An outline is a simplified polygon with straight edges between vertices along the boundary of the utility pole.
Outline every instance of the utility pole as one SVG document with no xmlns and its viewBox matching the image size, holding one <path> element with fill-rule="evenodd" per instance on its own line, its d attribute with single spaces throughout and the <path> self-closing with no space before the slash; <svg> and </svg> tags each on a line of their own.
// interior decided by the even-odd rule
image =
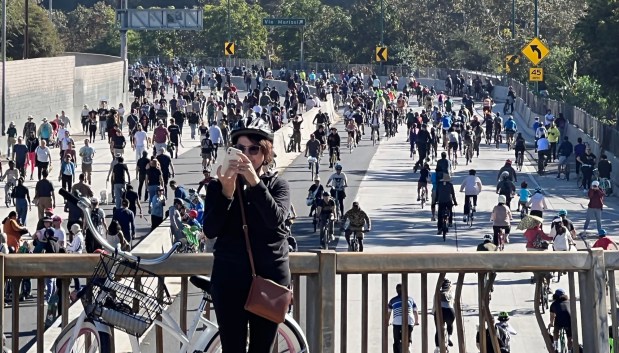
<svg viewBox="0 0 619 353">
<path fill-rule="evenodd" d="M 534 25 L 535 37 L 539 37 L 539 24 L 538 5 L 538 0 L 535 0 L 534 3 Z"/>
<path fill-rule="evenodd" d="M 381 0 L 381 33 L 380 46 L 383 47 L 384 45 L 384 0 Z M 381 60 L 380 65 L 380 72 L 382 75 L 383 71 L 383 64 Z"/>
<path fill-rule="evenodd" d="M 230 10 L 231 12 L 230 0 L 227 0 L 227 36 L 228 42 L 232 42 L 231 33 L 231 15 Z M 226 65 L 227 67 L 231 66 L 230 62 L 231 62 L 229 55 L 225 57 L 227 62 Z"/>
<path fill-rule="evenodd" d="M 28 59 L 29 57 L 29 0 L 24 0 L 25 6 L 25 11 L 24 15 L 25 17 L 24 38 L 23 59 Z"/>
<path fill-rule="evenodd" d="M 512 0 L 512 12 L 511 25 L 512 39 L 515 39 L 515 0 Z"/>
<path fill-rule="evenodd" d="M 123 63 L 123 92 L 127 92 L 128 79 L 127 74 L 128 76 L 128 51 L 127 34 L 127 30 L 120 30 L 120 56 Z M 120 0 L 120 6 L 122 10 L 127 10 L 128 0 Z M 120 27 L 125 27 L 124 25 Z"/>
<path fill-rule="evenodd" d="M 49 17 L 50 21 L 52 21 L 52 17 L 53 5 L 53 0 L 49 0 Z"/>
</svg>

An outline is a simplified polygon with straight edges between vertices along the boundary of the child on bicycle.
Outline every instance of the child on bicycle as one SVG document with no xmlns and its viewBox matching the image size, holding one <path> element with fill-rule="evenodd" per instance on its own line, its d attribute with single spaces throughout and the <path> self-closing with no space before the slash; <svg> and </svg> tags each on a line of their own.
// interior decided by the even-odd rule
<svg viewBox="0 0 619 353">
<path fill-rule="evenodd" d="M 425 201 L 429 200 L 428 199 L 428 190 L 427 185 L 430 175 L 430 168 L 428 163 L 425 163 L 420 171 L 420 176 L 418 180 L 417 190 L 418 194 L 417 201 L 420 201 L 420 193 L 421 189 L 424 189 L 425 193 Z"/>
<path fill-rule="evenodd" d="M 517 207 L 517 211 L 520 212 L 520 208 L 521 206 L 526 209 L 527 206 L 526 206 L 529 201 L 531 194 L 529 190 L 527 189 L 528 185 L 524 180 L 521 184 L 521 188 L 519 191 L 519 199 Z"/>
</svg>

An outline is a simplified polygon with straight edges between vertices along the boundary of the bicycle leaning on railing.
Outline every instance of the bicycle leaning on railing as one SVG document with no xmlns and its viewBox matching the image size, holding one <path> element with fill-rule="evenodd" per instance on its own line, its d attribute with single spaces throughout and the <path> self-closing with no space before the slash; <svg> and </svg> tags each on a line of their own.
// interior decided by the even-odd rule
<svg viewBox="0 0 619 353">
<path fill-rule="evenodd" d="M 51 352 L 56 353 L 83 352 L 96 353 L 106 353 L 111 351 L 111 329 L 117 329 L 129 335 L 133 353 L 141 352 L 138 339 L 153 324 L 160 327 L 180 343 L 180 353 L 202 351 L 207 353 L 221 352 L 221 344 L 217 325 L 202 316 L 207 303 L 211 301 L 210 288 L 210 278 L 203 276 L 191 276 L 190 282 L 203 291 L 203 296 L 186 334 L 180 326 L 164 308 L 171 303 L 170 296 L 164 284 L 159 281 L 157 275 L 141 267 L 164 263 L 176 251 L 184 246 L 186 239 L 178 238 L 168 252 L 155 259 L 142 259 L 122 250 L 118 246 L 115 250 L 95 228 L 90 217 L 84 217 L 89 228 L 93 230 L 94 236 L 111 255 L 103 254 L 91 280 L 77 295 L 84 305 L 84 309 L 79 316 L 64 328 L 54 343 Z M 293 352 L 302 353 L 309 352 L 306 339 L 301 329 L 291 316 L 287 315 L 284 323 L 279 325 L 274 352 Z M 61 189 L 60 194 L 70 202 L 74 203 L 88 216 L 91 211 L 90 202 L 85 198 L 78 198 Z"/>
</svg>

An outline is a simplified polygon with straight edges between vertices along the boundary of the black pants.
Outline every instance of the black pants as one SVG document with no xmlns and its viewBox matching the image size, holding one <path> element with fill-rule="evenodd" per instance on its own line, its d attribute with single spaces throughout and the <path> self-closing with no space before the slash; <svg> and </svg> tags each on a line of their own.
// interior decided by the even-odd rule
<svg viewBox="0 0 619 353">
<path fill-rule="evenodd" d="M 555 160 L 556 158 L 556 156 L 557 142 L 551 142 L 550 145 L 550 151 L 549 155 L 553 156 L 552 157 L 551 162 Z"/>
<path fill-rule="evenodd" d="M 142 189 L 144 185 L 145 181 L 146 175 L 145 173 L 140 173 L 139 171 L 138 176 L 139 183 L 138 186 L 138 192 L 137 190 L 138 195 L 138 199 L 142 197 Z M 144 193 L 144 199 L 145 201 L 148 200 L 148 188 L 146 187 L 144 187 L 145 192 Z"/>
<path fill-rule="evenodd" d="M 417 144 L 417 148 L 419 153 L 419 159 L 416 164 L 415 167 L 415 169 L 421 169 L 423 166 L 425 162 L 425 158 L 427 157 L 427 150 L 428 150 L 426 145 L 423 145 Z"/>
<path fill-rule="evenodd" d="M 41 180 L 41 174 L 43 170 L 45 170 L 47 171 L 49 164 L 49 162 L 46 162 L 36 161 L 37 168 L 38 174 L 38 180 Z"/>
<path fill-rule="evenodd" d="M 401 353 L 402 351 L 402 325 L 393 325 L 393 337 L 394 341 L 393 346 L 393 352 L 396 353 Z M 413 327 L 412 325 L 408 325 L 408 338 L 409 344 L 412 343 L 412 335 Z"/>
<path fill-rule="evenodd" d="M 89 130 L 89 139 L 91 143 L 94 142 L 95 138 L 96 138 L 97 126 L 95 125 L 90 125 Z"/>
<path fill-rule="evenodd" d="M 157 228 L 163 221 L 163 217 L 162 217 L 151 215 L 151 230 L 153 230 Z"/>
<path fill-rule="evenodd" d="M 469 207 L 471 206 L 476 207 L 477 205 L 477 195 L 465 195 L 464 210 L 464 214 L 467 215 L 471 212 L 470 211 Z"/>
<path fill-rule="evenodd" d="M 170 174 L 164 172 L 162 176 L 164 184 L 164 191 L 167 198 L 168 190 L 168 181 L 170 177 Z"/>
<path fill-rule="evenodd" d="M 539 210 L 531 210 L 530 213 L 530 215 L 535 216 L 542 218 L 543 216 L 543 211 Z"/>
<path fill-rule="evenodd" d="M 593 173 L 593 169 L 591 167 L 585 166 L 587 167 L 582 167 L 582 172 L 583 176 L 582 181 L 582 185 L 584 189 L 588 190 L 591 185 L 591 182 Z"/>
<path fill-rule="evenodd" d="M 493 226 L 493 244 L 497 246 L 499 246 L 499 234 L 502 228 L 504 230 L 505 236 L 508 236 L 510 233 L 510 226 Z"/>
<path fill-rule="evenodd" d="M 218 319 L 219 331 L 222 348 L 222 353 L 271 353 L 278 325 L 268 320 L 250 313 L 243 308 L 249 289 L 250 279 L 240 278 L 231 274 L 228 280 L 217 275 L 217 265 L 214 265 L 212 286 L 211 288 L 215 311 Z M 249 350 L 246 346 L 249 326 Z M 233 273 L 239 272 L 233 269 Z"/>
<path fill-rule="evenodd" d="M 73 182 L 73 177 L 72 175 L 68 175 L 62 174 L 61 180 L 62 182 L 62 189 L 69 191 L 71 190 Z"/>
<path fill-rule="evenodd" d="M 453 329 L 454 330 L 453 324 L 455 320 L 455 312 L 453 308 L 441 308 L 442 311 L 443 321 L 446 326 L 447 330 L 447 333 L 450 337 L 453 333 Z M 438 333 L 435 333 L 435 347 L 439 347 L 438 337 Z M 437 320 L 437 315 L 435 315 L 434 318 L 435 322 L 435 326 L 436 326 Z"/>
</svg>

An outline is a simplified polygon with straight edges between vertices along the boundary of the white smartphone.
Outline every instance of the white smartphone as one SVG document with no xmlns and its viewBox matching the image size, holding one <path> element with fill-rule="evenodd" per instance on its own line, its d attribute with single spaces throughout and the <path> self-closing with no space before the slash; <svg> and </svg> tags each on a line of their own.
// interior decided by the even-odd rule
<svg viewBox="0 0 619 353">
<path fill-rule="evenodd" d="M 224 158 L 221 163 L 222 169 L 221 174 L 224 175 L 229 167 L 230 161 L 239 159 L 239 155 L 243 153 L 243 152 L 238 149 L 233 147 L 229 147 L 226 151 Z"/>
</svg>

